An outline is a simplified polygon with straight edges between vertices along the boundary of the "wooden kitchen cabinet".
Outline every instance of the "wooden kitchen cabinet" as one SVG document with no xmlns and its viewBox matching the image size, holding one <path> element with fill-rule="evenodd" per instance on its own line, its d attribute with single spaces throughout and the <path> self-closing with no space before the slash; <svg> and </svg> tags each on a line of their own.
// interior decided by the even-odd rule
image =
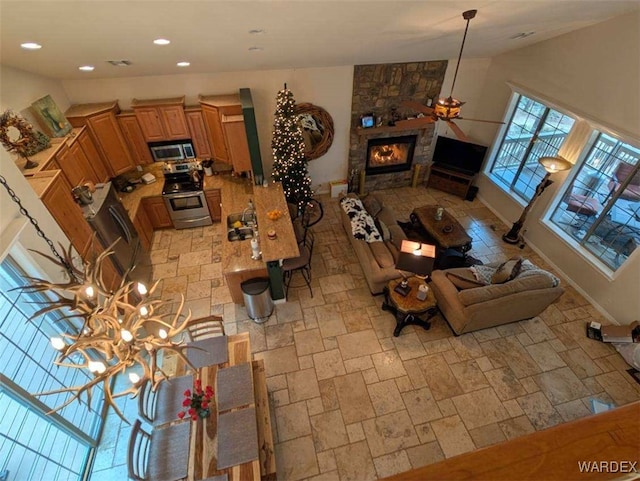
<svg viewBox="0 0 640 481">
<path fill-rule="evenodd" d="M 200 159 L 209 159 L 213 158 L 212 150 L 209 144 L 203 113 L 201 108 L 197 107 L 193 107 L 185 109 L 185 113 L 190 133 L 190 137 L 194 145 L 196 156 Z"/>
<path fill-rule="evenodd" d="M 95 183 L 101 183 L 107 181 L 109 176 L 98 152 L 86 128 L 82 128 L 75 136 L 63 142 L 55 157 L 56 163 L 64 173 L 66 178 L 73 187 L 84 184 L 86 182 L 91 181 Z"/>
<path fill-rule="evenodd" d="M 244 119 L 242 115 L 223 115 L 222 124 L 226 139 L 233 169 L 236 172 L 250 172 L 252 169 L 251 161 L 244 123 Z"/>
<path fill-rule="evenodd" d="M 147 142 L 152 142 L 170 140 L 178 140 L 191 138 L 184 110 L 184 96 L 177 98 L 145 100 L 133 99 L 132 104 L 133 109 L 144 137 Z"/>
<path fill-rule="evenodd" d="M 79 144 L 73 143 L 71 146 L 63 145 L 56 155 L 56 162 L 60 167 L 71 186 L 69 190 L 73 187 L 83 184 L 88 181 L 99 182 L 90 167 L 89 162 Z"/>
<path fill-rule="evenodd" d="M 138 233 L 143 246 L 146 251 L 150 251 L 153 237 L 153 225 L 147 213 L 145 205 L 141 204 L 138 208 L 135 216 L 133 220 L 133 223 Z"/>
<path fill-rule="evenodd" d="M 214 159 L 230 164 L 235 172 L 251 171 L 251 164 L 246 133 L 244 129 L 244 119 L 242 113 L 242 106 L 238 95 L 222 95 L 218 96 L 200 96 L 199 100 L 213 152 Z"/>
<path fill-rule="evenodd" d="M 100 183 L 107 182 L 110 176 L 108 171 L 88 130 L 83 128 L 77 136 L 75 141 L 79 144 L 95 175 L 95 182 Z"/>
<path fill-rule="evenodd" d="M 221 193 L 219 189 L 214 189 L 212 190 L 206 190 L 205 193 L 206 201 L 213 221 L 217 222 L 221 221 Z"/>
<path fill-rule="evenodd" d="M 132 111 L 117 115 L 117 119 L 135 163 L 138 165 L 147 165 L 153 163 L 149 148 L 135 113 Z"/>
<path fill-rule="evenodd" d="M 64 176 L 58 174 L 50 184 L 46 190 L 41 196 L 42 201 L 50 212 L 73 245 L 78 252 L 82 253 L 88 241 L 92 238 L 93 232 L 83 215 L 81 208 L 74 200 L 71 193 L 72 186 L 68 183 Z"/>
<path fill-rule="evenodd" d="M 169 213 L 165 205 L 164 200 L 161 196 L 156 197 L 147 197 L 142 199 L 142 203 L 153 229 L 166 228 L 172 228 L 173 224 Z"/>
<path fill-rule="evenodd" d="M 116 116 L 120 111 L 117 101 L 101 103 L 74 105 L 64 114 L 73 127 L 87 126 L 105 165 L 111 177 L 130 171 L 135 167 L 123 134 L 117 121 Z"/>
</svg>

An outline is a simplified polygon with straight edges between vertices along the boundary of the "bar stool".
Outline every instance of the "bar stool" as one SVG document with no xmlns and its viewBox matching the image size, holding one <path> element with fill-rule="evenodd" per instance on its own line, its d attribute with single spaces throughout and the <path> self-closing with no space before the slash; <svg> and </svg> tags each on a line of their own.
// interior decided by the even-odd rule
<svg viewBox="0 0 640 481">
<path fill-rule="evenodd" d="M 293 258 L 285 259 L 282 264 L 283 276 L 283 281 L 286 288 L 285 294 L 287 297 L 291 281 L 294 273 L 298 271 L 300 272 L 310 292 L 312 298 L 313 294 L 311 286 L 311 260 L 314 243 L 314 235 L 312 231 L 306 228 L 304 240 L 300 246 L 300 256 Z"/>
</svg>

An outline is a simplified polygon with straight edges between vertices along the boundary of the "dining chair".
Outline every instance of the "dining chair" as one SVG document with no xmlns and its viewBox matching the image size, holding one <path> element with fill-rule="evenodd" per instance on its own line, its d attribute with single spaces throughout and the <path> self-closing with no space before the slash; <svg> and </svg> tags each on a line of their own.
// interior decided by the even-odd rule
<svg viewBox="0 0 640 481">
<path fill-rule="evenodd" d="M 186 422 L 176 424 L 160 429 L 148 431 L 143 428 L 141 420 L 137 418 L 132 428 L 128 448 L 127 463 L 129 478 L 135 481 L 174 481 L 183 480 L 188 475 L 189 441 L 191 423 Z"/>
<path fill-rule="evenodd" d="M 151 441 L 151 433 L 144 429 L 140 420 L 136 419 L 131 432 L 128 449 L 128 458 L 127 456 L 129 478 L 135 481 L 147 481 L 147 471 L 150 445 Z"/>
<path fill-rule="evenodd" d="M 293 258 L 285 259 L 282 264 L 283 276 L 283 281 L 286 288 L 285 296 L 287 296 L 293 275 L 296 272 L 300 272 L 310 292 L 312 298 L 313 294 L 311 286 L 311 261 L 315 238 L 314 232 L 307 228 L 307 232 L 304 241 L 300 246 L 300 256 Z"/>
<path fill-rule="evenodd" d="M 222 317 L 213 315 L 204 318 L 192 319 L 187 326 L 187 331 L 191 342 L 203 339 L 225 335 L 224 325 Z"/>
<path fill-rule="evenodd" d="M 150 424 L 154 424 L 155 417 L 157 406 L 157 392 L 152 390 L 151 380 L 145 379 L 139 390 L 138 401 L 139 415 L 145 421 Z"/>
</svg>

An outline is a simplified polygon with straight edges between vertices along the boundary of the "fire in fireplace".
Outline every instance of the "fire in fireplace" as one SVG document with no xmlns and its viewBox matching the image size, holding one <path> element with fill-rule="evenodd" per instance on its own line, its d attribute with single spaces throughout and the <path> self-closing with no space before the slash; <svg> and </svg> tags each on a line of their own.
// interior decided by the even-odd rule
<svg viewBox="0 0 640 481">
<path fill-rule="evenodd" d="M 404 136 L 369 139 L 367 147 L 366 170 L 366 175 L 373 175 L 386 173 L 406 171 L 411 169 L 417 135 Z"/>
</svg>

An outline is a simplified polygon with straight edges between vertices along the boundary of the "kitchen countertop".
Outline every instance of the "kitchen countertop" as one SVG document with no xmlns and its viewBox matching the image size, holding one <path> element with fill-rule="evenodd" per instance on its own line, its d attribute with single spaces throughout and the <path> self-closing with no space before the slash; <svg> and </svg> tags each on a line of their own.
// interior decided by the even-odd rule
<svg viewBox="0 0 640 481">
<path fill-rule="evenodd" d="M 236 177 L 229 174 L 204 176 L 203 187 L 205 191 L 217 189 L 221 190 L 222 218 L 220 225 L 222 242 L 221 253 L 223 274 L 245 271 L 264 269 L 266 262 L 299 256 L 299 252 L 281 183 L 270 183 L 267 187 L 255 186 L 249 179 Z M 228 215 L 234 213 L 242 213 L 248 205 L 250 199 L 254 201 L 257 216 L 262 260 L 252 260 L 250 240 L 230 242 L 226 236 L 226 220 Z M 157 180 L 151 184 L 137 184 L 135 189 L 130 193 L 119 193 L 120 199 L 133 220 L 144 197 L 161 197 L 164 180 L 161 163 L 146 165 L 141 172 L 134 171 L 128 175 L 133 179 L 148 172 L 153 174 Z M 39 197 L 46 191 L 60 170 L 36 172 L 28 179 Z M 278 208 L 284 215 L 276 221 L 269 220 L 265 212 Z M 274 240 L 268 239 L 267 231 L 271 229 L 275 230 L 278 237 Z"/>
<path fill-rule="evenodd" d="M 257 214 L 263 260 L 266 262 L 300 256 L 299 250 L 281 182 L 270 182 L 267 187 L 257 186 L 254 187 L 254 202 Z M 276 209 L 282 211 L 282 217 L 276 220 L 272 220 L 267 217 L 267 212 Z M 277 239 L 269 239 L 266 233 L 270 230 L 274 230 L 277 236 Z"/>
<path fill-rule="evenodd" d="M 69 147 L 75 139 L 86 127 L 72 129 L 72 131 L 64 137 L 54 138 L 50 138 L 50 147 L 47 148 L 33 155 L 29 156 L 29 159 L 39 164 L 35 168 L 29 169 L 24 168 L 26 161 L 22 158 L 18 158 L 15 163 L 26 178 L 42 171 L 60 150 L 66 142 Z"/>
<path fill-rule="evenodd" d="M 59 177 L 61 174 L 61 170 L 48 170 L 46 171 L 38 172 L 33 175 L 26 178 L 38 197 L 41 198 Z"/>
</svg>

